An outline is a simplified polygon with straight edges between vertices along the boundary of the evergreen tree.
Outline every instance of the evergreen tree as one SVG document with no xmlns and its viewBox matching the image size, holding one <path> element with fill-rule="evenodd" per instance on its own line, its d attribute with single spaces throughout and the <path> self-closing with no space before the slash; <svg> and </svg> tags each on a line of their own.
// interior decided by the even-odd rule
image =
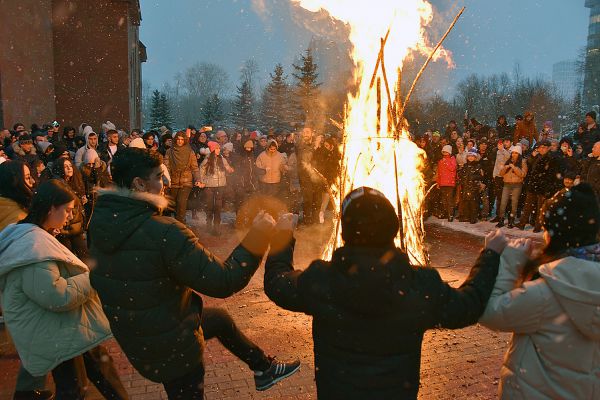
<svg viewBox="0 0 600 400">
<path fill-rule="evenodd" d="M 159 110 L 160 108 L 161 126 L 165 126 L 169 128 L 172 126 L 174 121 L 172 116 L 171 107 L 165 93 L 160 94 L 160 103 Z"/>
<path fill-rule="evenodd" d="M 237 129 L 249 129 L 254 126 L 255 120 L 253 111 L 254 101 L 250 84 L 248 80 L 243 80 L 242 85 L 237 87 L 238 93 L 235 101 L 233 113 L 233 121 Z"/>
<path fill-rule="evenodd" d="M 581 91 L 577 91 L 577 92 L 572 102 L 567 115 L 567 122 L 569 130 L 576 130 L 578 124 L 584 121 L 586 112 L 584 107 L 583 100 L 583 95 Z"/>
<path fill-rule="evenodd" d="M 213 94 L 213 95 L 207 98 L 204 103 L 202 107 L 202 123 L 205 125 L 218 125 L 223 123 L 224 117 L 222 101 L 217 94 Z"/>
<path fill-rule="evenodd" d="M 289 88 L 287 83 L 283 68 L 281 64 L 277 64 L 273 73 L 270 73 L 271 81 L 266 87 L 263 94 L 262 101 L 261 117 L 263 126 L 266 130 L 273 128 L 277 130 L 284 129 L 289 129 L 290 125 Z"/>
<path fill-rule="evenodd" d="M 313 120 L 318 112 L 321 111 L 318 102 L 320 92 L 319 88 L 322 84 L 317 82 L 319 74 L 317 72 L 317 66 L 314 62 L 312 51 L 310 47 L 301 56 L 300 65 L 292 64 L 296 72 L 292 75 L 297 79 L 296 88 L 296 102 L 295 123 L 304 123 Z"/>
<path fill-rule="evenodd" d="M 150 115 L 150 119 L 149 124 L 151 129 L 158 129 L 161 125 L 162 120 L 161 109 L 161 94 L 157 89 L 152 92 L 151 104 Z"/>
</svg>

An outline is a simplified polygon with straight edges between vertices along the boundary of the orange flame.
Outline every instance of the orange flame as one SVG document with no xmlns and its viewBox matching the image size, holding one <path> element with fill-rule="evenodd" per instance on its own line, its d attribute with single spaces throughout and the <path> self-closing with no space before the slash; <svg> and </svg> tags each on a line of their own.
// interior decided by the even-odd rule
<svg viewBox="0 0 600 400">
<path fill-rule="evenodd" d="M 344 123 L 344 135 L 341 165 L 342 174 L 338 183 L 332 190 L 341 195 L 336 197 L 336 210 L 340 209 L 341 198 L 353 188 L 364 186 L 372 187 L 383 192 L 396 208 L 400 206 L 402 214 L 403 237 L 398 236 L 396 241 L 398 245 L 404 244 L 412 263 L 424 265 L 428 262 L 424 244 L 424 235 L 421 209 L 425 198 L 425 184 L 422 173 L 424 152 L 411 141 L 409 132 L 404 129 L 398 137 L 394 137 L 394 129 L 388 130 L 388 111 L 389 102 L 384 91 L 381 100 L 381 133 L 377 132 L 378 109 L 375 88 L 370 88 L 372 74 L 376 67 L 382 39 L 390 29 L 385 48 L 385 63 L 387 67 L 389 87 L 391 91 L 395 90 L 404 60 L 414 51 L 428 55 L 433 50 L 427 39 L 425 28 L 433 21 L 433 8 L 426 0 L 373 0 L 366 2 L 357 2 L 354 7 L 344 0 L 293 0 L 302 7 L 312 12 L 327 11 L 331 17 L 346 23 L 350 31 L 349 37 L 353 47 L 351 56 L 355 63 L 354 77 L 359 85 L 357 93 L 348 95 L 347 113 Z M 334 249 L 341 245 L 340 219 L 338 215 L 336 229 L 324 256 L 329 257 Z M 452 67 L 450 51 L 439 49 L 437 58 L 443 57 Z"/>
</svg>

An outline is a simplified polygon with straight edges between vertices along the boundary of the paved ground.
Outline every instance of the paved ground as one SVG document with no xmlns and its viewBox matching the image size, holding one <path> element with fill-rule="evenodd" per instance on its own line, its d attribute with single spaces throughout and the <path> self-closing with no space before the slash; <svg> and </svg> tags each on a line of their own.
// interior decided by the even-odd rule
<svg viewBox="0 0 600 400">
<path fill-rule="evenodd" d="M 268 353 L 282 359 L 300 358 L 303 366 L 298 373 L 265 392 L 255 392 L 252 374 L 245 365 L 233 356 L 214 340 L 209 342 L 205 356 L 206 368 L 206 399 L 316 399 L 313 369 L 312 343 L 309 317 L 280 309 L 268 300 L 262 289 L 263 270 L 262 266 L 245 290 L 226 300 L 206 299 L 206 305 L 226 308 L 242 330 Z M 427 333 L 423 344 L 420 399 L 492 399 L 496 397 L 500 365 L 510 335 L 494 333 L 478 325 L 457 331 L 435 330 Z M 427 241 L 432 263 L 440 272 L 445 280 L 456 286 L 463 281 L 482 244 L 481 238 L 435 226 L 429 226 Z M 145 380 L 134 371 L 114 341 L 110 341 L 108 345 L 132 400 L 166 398 L 161 386 Z M 0 332 L 0 400 L 7 400 L 11 398 L 18 366 L 18 359 L 3 328 Z M 295 259 L 298 268 L 305 268 L 309 261 L 318 256 L 326 237 L 327 226 L 300 229 Z M 200 228 L 196 228 L 202 241 L 219 256 L 226 257 L 239 239 L 231 229 L 219 239 L 205 235 Z M 92 387 L 89 398 L 102 398 Z"/>
</svg>

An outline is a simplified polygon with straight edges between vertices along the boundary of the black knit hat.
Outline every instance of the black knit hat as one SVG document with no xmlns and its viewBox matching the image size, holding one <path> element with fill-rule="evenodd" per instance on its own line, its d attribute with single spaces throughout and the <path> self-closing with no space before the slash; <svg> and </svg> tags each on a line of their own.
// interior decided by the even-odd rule
<svg viewBox="0 0 600 400">
<path fill-rule="evenodd" d="M 597 242 L 600 226 L 600 208 L 592 187 L 586 183 L 582 183 L 571 188 L 562 190 L 546 202 L 542 210 L 543 220 L 543 227 L 547 230 L 551 240 L 550 244 L 554 249 L 561 250 L 589 245 Z"/>
<path fill-rule="evenodd" d="M 373 247 L 385 247 L 392 244 L 399 230 L 399 224 L 398 217 L 394 208 L 385 195 L 377 190 L 367 187 L 361 187 L 354 190 L 347 195 L 342 204 L 342 237 L 346 245 Z"/>
</svg>

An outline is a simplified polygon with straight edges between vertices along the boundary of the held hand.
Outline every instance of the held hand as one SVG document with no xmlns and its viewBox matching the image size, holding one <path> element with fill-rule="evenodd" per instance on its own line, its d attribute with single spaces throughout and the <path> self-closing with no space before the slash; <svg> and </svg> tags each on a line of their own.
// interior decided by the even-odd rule
<svg viewBox="0 0 600 400">
<path fill-rule="evenodd" d="M 269 231 L 273 230 L 276 225 L 276 223 L 272 216 L 264 211 L 260 211 L 254 219 L 252 224 L 252 228 L 258 229 L 262 231 Z"/>
<path fill-rule="evenodd" d="M 504 250 L 508 244 L 508 241 L 505 235 L 499 230 L 494 231 L 489 233 L 485 238 L 485 248 L 493 251 L 499 254 L 501 254 Z"/>
<path fill-rule="evenodd" d="M 204 188 L 206 185 L 204 183 L 200 182 L 196 182 L 195 185 L 196 187 L 200 188 Z"/>
<path fill-rule="evenodd" d="M 530 239 L 520 238 L 522 239 L 517 239 L 511 242 L 511 246 L 526 253 L 529 258 L 532 255 L 533 247 L 531 239 Z"/>
<path fill-rule="evenodd" d="M 282 215 L 281 215 L 279 219 L 275 228 L 278 230 L 287 230 L 294 231 L 296 227 L 298 220 L 298 214 L 287 213 Z"/>
</svg>

